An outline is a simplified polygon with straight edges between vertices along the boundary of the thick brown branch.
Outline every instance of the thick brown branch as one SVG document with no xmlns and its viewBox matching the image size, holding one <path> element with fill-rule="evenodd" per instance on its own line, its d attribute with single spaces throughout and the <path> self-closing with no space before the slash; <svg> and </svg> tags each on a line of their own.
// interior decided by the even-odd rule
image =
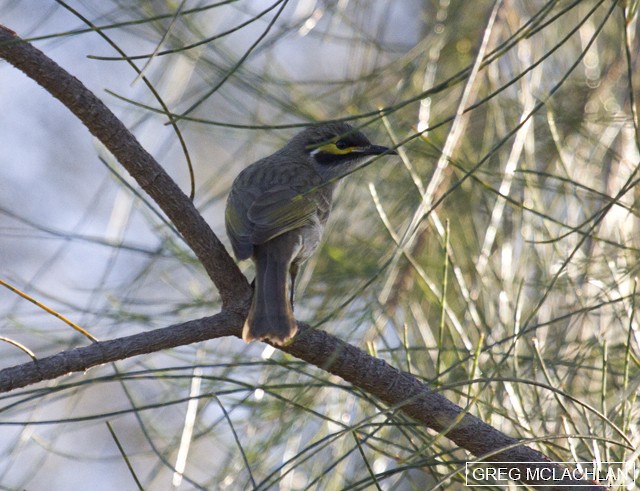
<svg viewBox="0 0 640 491">
<path fill-rule="evenodd" d="M 0 25 L 0 57 L 6 60 L 39 84 L 71 110 L 89 130 L 116 158 L 138 183 L 154 200 L 177 228 L 203 265 L 219 291 L 224 305 L 230 307 L 246 302 L 251 293 L 246 280 L 229 254 L 188 198 L 171 178 L 103 102 L 99 99 L 78 80 L 33 46 L 23 41 L 12 31 Z"/>
<path fill-rule="evenodd" d="M 0 392 L 6 392 L 42 381 L 54 379 L 75 372 L 83 372 L 93 367 L 138 355 L 157 352 L 166 349 L 225 336 L 240 336 L 244 318 L 230 311 L 224 311 L 216 315 L 133 335 L 96 343 L 66 351 L 35 361 L 0 370 Z"/>
<path fill-rule="evenodd" d="M 334 337 L 323 331 L 311 329 L 308 325 L 300 324 L 301 332 L 290 346 L 283 347 L 283 350 L 340 377 L 425 425 L 439 432 L 446 431 L 446 436 L 460 446 L 477 456 L 482 456 L 508 447 L 512 447 L 488 457 L 489 462 L 513 462 L 513 467 L 520 469 L 522 477 L 527 475 L 526 467 L 518 462 L 530 462 L 529 468 L 536 467 L 555 470 L 555 475 L 562 475 L 562 467 L 551 463 L 546 456 L 524 445 L 518 445 L 518 440 L 504 434 L 473 415 L 464 413 L 463 409 L 431 389 L 412 375 L 396 369 L 383 360 L 371 356 L 361 350 Z M 562 480 L 563 487 L 549 487 L 549 479 L 540 481 L 525 480 L 530 485 L 544 484 L 546 489 L 566 489 L 569 484 L 581 484 L 580 489 L 604 490 L 599 486 L 585 486 L 586 481 Z"/>
<path fill-rule="evenodd" d="M 556 464 L 550 463 L 547 457 L 499 431 L 471 414 L 465 414 L 463 409 L 428 387 L 410 374 L 397 370 L 383 360 L 371 356 L 359 349 L 324 332 L 300 323 L 301 334 L 289 345 L 281 348 L 292 355 L 340 377 L 428 427 L 440 432 L 445 431 L 447 438 L 479 457 L 494 452 L 499 452 L 486 459 L 495 462 L 513 462 L 512 467 L 518 468 L 523 476 L 527 476 L 525 461 L 529 469 L 534 467 L 555 470 L 555 475 L 562 475 L 562 468 Z M 73 372 L 83 372 L 92 367 L 130 357 L 224 336 L 240 337 L 244 316 L 235 313 L 223 312 L 216 315 L 152 331 L 89 345 L 60 353 L 40 360 L 9 368 L 0 371 L 0 393 L 45 380 L 54 379 Z M 562 479 L 563 490 L 570 484 L 582 484 L 580 489 L 605 490 L 597 485 L 586 487 L 584 481 L 577 482 L 570 479 Z M 550 480 L 536 481 L 526 480 L 530 485 L 545 484 L 545 489 L 557 489 L 548 485 Z"/>
</svg>

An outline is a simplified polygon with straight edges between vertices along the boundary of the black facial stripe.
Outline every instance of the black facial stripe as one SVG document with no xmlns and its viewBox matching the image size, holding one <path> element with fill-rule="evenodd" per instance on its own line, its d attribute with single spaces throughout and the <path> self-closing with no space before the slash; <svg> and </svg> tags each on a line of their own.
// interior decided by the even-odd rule
<svg viewBox="0 0 640 491">
<path fill-rule="evenodd" d="M 324 165 L 331 166 L 340 165 L 348 162 L 352 162 L 364 156 L 357 152 L 340 155 L 326 152 L 318 151 L 314 157 L 319 164 Z"/>
</svg>

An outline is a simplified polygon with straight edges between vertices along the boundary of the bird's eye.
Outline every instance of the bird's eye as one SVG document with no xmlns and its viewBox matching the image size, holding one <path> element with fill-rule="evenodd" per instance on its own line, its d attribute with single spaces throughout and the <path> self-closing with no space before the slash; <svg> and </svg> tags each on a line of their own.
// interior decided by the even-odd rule
<svg viewBox="0 0 640 491">
<path fill-rule="evenodd" d="M 344 140 L 338 140 L 335 144 L 335 145 L 339 150 L 343 150 L 349 147 L 349 144 Z"/>
</svg>

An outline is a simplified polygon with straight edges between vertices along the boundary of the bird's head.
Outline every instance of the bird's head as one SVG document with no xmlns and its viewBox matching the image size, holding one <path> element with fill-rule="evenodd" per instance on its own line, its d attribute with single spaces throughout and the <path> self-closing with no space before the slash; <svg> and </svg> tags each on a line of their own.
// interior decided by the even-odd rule
<svg viewBox="0 0 640 491">
<path fill-rule="evenodd" d="M 304 152 L 311 164 L 319 175 L 326 181 L 342 177 L 363 162 L 367 157 L 384 154 L 396 154 L 396 152 L 384 146 L 372 144 L 364 134 L 356 130 L 351 125 L 341 122 L 336 123 L 327 123 L 309 127 L 294 137 L 290 143 L 298 151 Z"/>
</svg>

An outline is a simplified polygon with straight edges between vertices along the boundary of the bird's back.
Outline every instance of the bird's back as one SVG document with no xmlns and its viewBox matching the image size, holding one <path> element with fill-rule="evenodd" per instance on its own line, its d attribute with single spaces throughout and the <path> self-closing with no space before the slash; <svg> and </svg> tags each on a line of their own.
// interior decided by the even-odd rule
<svg viewBox="0 0 640 491">
<path fill-rule="evenodd" d="M 234 180 L 227 202 L 225 218 L 227 232 L 237 259 L 246 259 L 253 255 L 253 246 L 263 243 L 285 232 L 311 224 L 310 220 L 322 226 L 326 222 L 331 207 L 333 184 L 323 184 L 323 180 L 308 163 L 292 157 L 282 150 L 248 166 Z"/>
</svg>

